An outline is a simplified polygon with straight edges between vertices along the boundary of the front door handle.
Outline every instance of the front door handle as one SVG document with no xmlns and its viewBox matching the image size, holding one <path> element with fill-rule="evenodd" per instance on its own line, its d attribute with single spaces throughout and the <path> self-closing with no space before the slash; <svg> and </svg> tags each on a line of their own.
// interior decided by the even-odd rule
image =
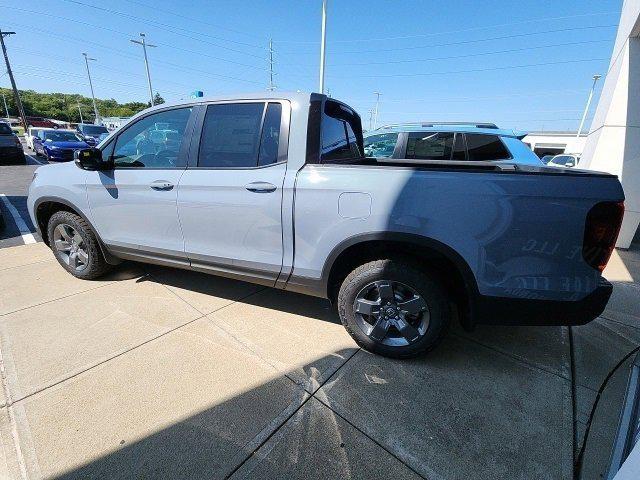
<svg viewBox="0 0 640 480">
<path fill-rule="evenodd" d="M 173 189 L 174 185 L 172 183 L 162 180 L 158 180 L 153 182 L 149 185 L 151 189 L 158 190 L 169 190 Z"/>
<path fill-rule="evenodd" d="M 265 182 L 254 182 L 245 186 L 246 190 L 256 193 L 269 193 L 275 191 L 277 187 L 271 183 Z"/>
</svg>

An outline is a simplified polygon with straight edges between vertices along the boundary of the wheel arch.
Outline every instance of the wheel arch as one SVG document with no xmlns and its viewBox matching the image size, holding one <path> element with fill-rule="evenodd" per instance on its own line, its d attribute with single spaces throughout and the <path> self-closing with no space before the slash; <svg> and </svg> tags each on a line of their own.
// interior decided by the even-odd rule
<svg viewBox="0 0 640 480">
<path fill-rule="evenodd" d="M 477 283 L 472 271 L 465 259 L 450 247 L 437 240 L 419 235 L 399 232 L 378 232 L 358 235 L 345 240 L 334 248 L 325 262 L 322 273 L 322 285 L 327 297 L 334 302 L 341 282 L 355 267 L 374 259 L 397 255 L 417 259 L 421 265 L 436 271 L 452 294 L 457 305 L 461 322 L 466 327 L 472 327 L 472 314 L 478 294 Z"/>
<path fill-rule="evenodd" d="M 50 196 L 46 196 L 38 199 L 34 204 L 33 210 L 37 229 L 46 245 L 50 247 L 50 241 L 48 237 L 48 224 L 49 220 L 54 213 L 61 211 L 67 211 L 75 214 L 79 216 L 89 225 L 96 235 L 100 249 L 107 263 L 114 265 L 121 263 L 121 260 L 109 252 L 92 223 L 82 212 L 78 207 L 68 200 L 58 197 Z"/>
</svg>

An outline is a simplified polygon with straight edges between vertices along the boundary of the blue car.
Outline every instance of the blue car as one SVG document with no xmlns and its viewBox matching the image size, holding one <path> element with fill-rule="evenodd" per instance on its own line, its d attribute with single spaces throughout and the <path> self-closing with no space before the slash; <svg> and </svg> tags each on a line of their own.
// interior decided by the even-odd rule
<svg viewBox="0 0 640 480">
<path fill-rule="evenodd" d="M 489 162 L 505 160 L 511 163 L 538 166 L 544 165 L 541 161 L 521 140 L 526 134 L 521 132 L 499 128 L 494 124 L 489 123 L 430 122 L 387 125 L 364 135 L 364 152 L 367 157 L 380 158 L 392 162 L 396 159 L 409 159 L 417 161 L 434 161 Z"/>
<path fill-rule="evenodd" d="M 34 139 L 34 149 L 36 156 L 44 156 L 49 161 L 69 161 L 74 159 L 74 151 L 90 147 L 77 132 L 61 130 L 41 130 Z"/>
<path fill-rule="evenodd" d="M 108 134 L 109 132 L 107 128 L 101 125 L 87 124 L 78 124 L 76 128 L 77 132 L 81 135 L 85 142 L 91 146 L 95 146 L 101 141 L 100 137 L 104 134 Z"/>
</svg>

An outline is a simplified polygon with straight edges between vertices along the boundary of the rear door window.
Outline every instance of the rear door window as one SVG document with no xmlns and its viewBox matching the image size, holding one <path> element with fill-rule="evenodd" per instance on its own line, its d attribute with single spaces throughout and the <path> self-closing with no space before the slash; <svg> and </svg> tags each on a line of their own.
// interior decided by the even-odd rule
<svg viewBox="0 0 640 480">
<path fill-rule="evenodd" d="M 452 155 L 454 139 L 454 133 L 448 132 L 413 132 L 408 135 L 406 154 L 406 158 L 410 159 L 443 160 L 447 161 L 451 159 Z"/>
<path fill-rule="evenodd" d="M 468 159 L 471 161 L 486 161 L 510 159 L 511 155 L 498 136 L 486 134 L 474 134 L 466 133 L 466 139 L 468 154 Z"/>
<path fill-rule="evenodd" d="M 278 103 L 253 102 L 247 103 L 214 104 L 207 107 L 200 143 L 198 162 L 198 167 L 219 168 L 253 168 L 259 166 L 265 166 L 278 162 L 282 109 L 282 105 Z"/>
</svg>

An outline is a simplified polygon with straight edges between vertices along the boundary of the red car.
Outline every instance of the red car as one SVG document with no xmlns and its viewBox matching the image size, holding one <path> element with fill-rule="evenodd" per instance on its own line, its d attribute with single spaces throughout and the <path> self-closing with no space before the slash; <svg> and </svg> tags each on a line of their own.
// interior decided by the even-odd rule
<svg viewBox="0 0 640 480">
<path fill-rule="evenodd" d="M 52 128 L 56 129 L 60 126 L 51 121 L 42 117 L 34 117 L 26 116 L 27 124 L 27 128 L 31 127 L 48 128 Z"/>
</svg>

